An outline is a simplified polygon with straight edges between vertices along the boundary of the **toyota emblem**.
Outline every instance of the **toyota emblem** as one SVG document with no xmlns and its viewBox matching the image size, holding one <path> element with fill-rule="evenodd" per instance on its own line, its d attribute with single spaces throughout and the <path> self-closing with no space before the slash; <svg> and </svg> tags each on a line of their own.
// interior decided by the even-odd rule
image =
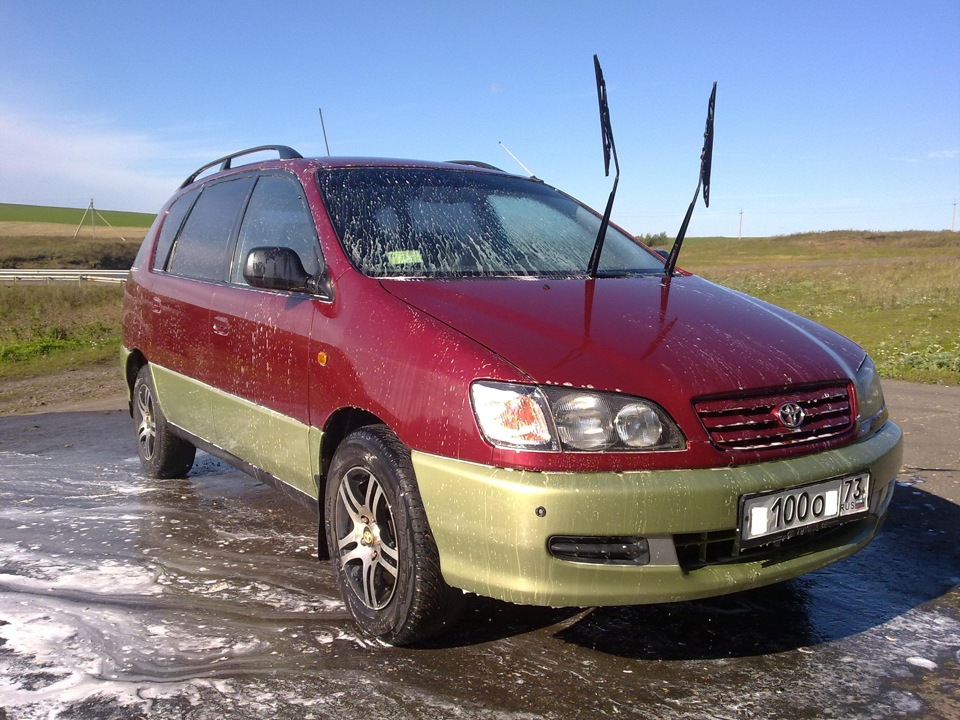
<svg viewBox="0 0 960 720">
<path fill-rule="evenodd" d="M 806 414 L 804 410 L 799 404 L 792 402 L 788 402 L 782 404 L 777 410 L 776 414 L 781 424 L 785 427 L 791 429 L 795 429 L 801 426 L 805 418 Z"/>
</svg>

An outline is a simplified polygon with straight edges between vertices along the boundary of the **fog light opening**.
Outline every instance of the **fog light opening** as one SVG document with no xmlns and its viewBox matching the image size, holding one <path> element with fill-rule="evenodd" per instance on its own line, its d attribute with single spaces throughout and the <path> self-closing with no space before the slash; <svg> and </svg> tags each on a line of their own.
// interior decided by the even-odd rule
<svg viewBox="0 0 960 720">
<path fill-rule="evenodd" d="M 646 538 L 635 536 L 600 537 L 596 536 L 552 536 L 548 542 L 548 550 L 553 556 L 566 561 L 597 564 L 630 565 L 642 566 L 650 563 L 650 551 Z"/>
</svg>

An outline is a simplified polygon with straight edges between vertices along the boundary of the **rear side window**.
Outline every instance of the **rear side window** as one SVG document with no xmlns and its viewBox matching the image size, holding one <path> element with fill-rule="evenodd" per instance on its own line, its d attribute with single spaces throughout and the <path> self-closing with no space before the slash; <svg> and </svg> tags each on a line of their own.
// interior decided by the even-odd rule
<svg viewBox="0 0 960 720">
<path fill-rule="evenodd" d="M 154 220 L 146 235 L 144 240 L 141 244 L 136 256 L 131 266 L 131 269 L 138 269 L 143 267 L 148 259 L 150 250 L 153 246 L 153 239 L 155 236 L 156 229 L 159 225 L 161 221 L 161 217 L 159 214 Z"/>
<path fill-rule="evenodd" d="M 217 281 L 225 279 L 226 260 L 243 205 L 249 193 L 253 180 L 250 175 L 239 178 L 205 186 L 193 209 L 190 213 L 177 240 L 168 266 L 171 273 L 203 280 Z"/>
<path fill-rule="evenodd" d="M 166 268 L 172 246 L 184 218 L 198 195 L 201 188 L 197 187 L 181 196 L 172 205 L 163 223 L 154 256 L 153 270 L 162 270 Z"/>
<path fill-rule="evenodd" d="M 312 275 L 319 275 L 321 267 L 317 234 L 299 181 L 291 177 L 276 175 L 266 175 L 259 178 L 253 192 L 242 223 L 233 266 L 231 282 L 244 283 L 243 268 L 245 259 L 250 250 L 259 247 L 287 247 L 297 252 L 306 271 Z"/>
</svg>

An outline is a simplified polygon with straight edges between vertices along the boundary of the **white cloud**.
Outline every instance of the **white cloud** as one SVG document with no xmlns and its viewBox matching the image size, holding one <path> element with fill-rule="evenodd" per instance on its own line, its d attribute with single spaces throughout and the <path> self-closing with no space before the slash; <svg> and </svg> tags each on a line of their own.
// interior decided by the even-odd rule
<svg viewBox="0 0 960 720">
<path fill-rule="evenodd" d="M 956 159 L 960 158 L 960 149 L 951 149 L 947 150 L 936 151 L 928 153 L 927 157 L 933 159 Z"/>
<path fill-rule="evenodd" d="M 111 123 L 92 118 L 37 117 L 0 105 L 0 202 L 76 207 L 85 207 L 92 197 L 98 208 L 150 212 L 156 212 L 190 170 L 214 155 L 208 150 L 191 149 L 186 143 L 118 129 Z"/>
</svg>

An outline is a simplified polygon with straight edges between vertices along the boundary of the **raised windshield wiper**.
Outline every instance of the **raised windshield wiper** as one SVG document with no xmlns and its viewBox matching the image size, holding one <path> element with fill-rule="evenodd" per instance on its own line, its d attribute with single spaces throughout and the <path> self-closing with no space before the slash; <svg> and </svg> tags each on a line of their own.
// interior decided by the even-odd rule
<svg viewBox="0 0 960 720">
<path fill-rule="evenodd" d="M 669 278 L 674 272 L 678 256 L 695 206 L 702 186 L 705 206 L 709 207 L 710 178 L 712 161 L 713 143 L 714 113 L 717 83 L 714 82 L 709 101 L 704 136 L 704 143 L 701 155 L 701 164 L 697 187 L 692 201 L 689 206 L 677 237 L 666 262 L 664 270 L 665 276 Z"/>
<path fill-rule="evenodd" d="M 594 61 L 603 147 L 605 168 L 605 176 L 609 176 L 610 159 L 612 154 L 615 166 L 616 173 L 612 189 L 610 193 L 587 269 L 587 278 L 596 278 L 598 266 L 618 184 L 620 172 L 610 119 L 605 82 L 600 64 L 597 55 L 594 55 Z"/>
</svg>

